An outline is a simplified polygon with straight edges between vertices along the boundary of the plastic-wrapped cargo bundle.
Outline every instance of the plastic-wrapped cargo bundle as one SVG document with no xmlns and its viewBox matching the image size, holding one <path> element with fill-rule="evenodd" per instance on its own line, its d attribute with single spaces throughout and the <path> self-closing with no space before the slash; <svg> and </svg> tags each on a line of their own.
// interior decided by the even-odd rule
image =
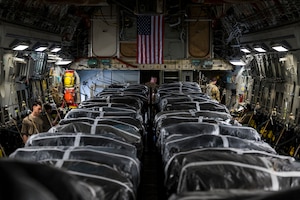
<svg viewBox="0 0 300 200">
<path fill-rule="evenodd" d="M 299 192 L 300 188 L 299 186 L 288 189 L 277 191 L 255 190 L 241 190 L 243 189 L 235 190 L 223 190 L 213 191 L 201 192 L 197 191 L 193 192 L 185 192 L 178 194 L 174 194 L 167 200 L 283 200 L 281 199 L 298 200 L 299 198 Z"/>
<path fill-rule="evenodd" d="M 160 112 L 157 114 L 156 114 L 154 122 L 156 127 L 160 122 L 160 121 L 166 118 L 174 116 L 179 117 L 197 117 L 210 118 L 215 119 L 219 121 L 225 121 L 232 120 L 232 116 L 231 115 L 227 113 L 214 111 L 204 110 L 200 111 L 192 110 L 183 110 L 181 111 L 166 111 Z"/>
<path fill-rule="evenodd" d="M 171 104 L 167 104 L 165 107 L 165 110 L 169 111 L 176 110 L 187 110 L 192 109 L 197 111 L 206 110 L 218 112 L 222 112 L 229 113 L 229 111 L 226 107 L 225 105 L 216 103 L 217 102 L 210 101 L 202 102 L 193 101 L 189 102 L 180 102 Z"/>
<path fill-rule="evenodd" d="M 232 148 L 248 150 L 253 150 L 276 154 L 276 152 L 269 144 L 262 141 L 257 141 L 241 139 L 236 137 L 223 135 L 201 134 L 203 135 L 183 136 L 177 135 L 173 135 L 173 137 L 168 137 L 165 142 L 164 147 L 162 150 L 163 161 L 166 162 L 176 153 L 188 151 L 197 149 L 206 148 Z"/>
<path fill-rule="evenodd" d="M 239 126 L 241 127 L 242 125 L 237 120 L 233 119 L 227 119 L 225 120 L 220 118 L 207 116 L 183 116 L 167 116 L 169 117 L 161 118 L 156 125 L 155 130 L 158 136 L 160 131 L 160 130 L 165 127 L 172 125 L 177 124 L 184 122 L 188 122 L 207 123 L 212 123 L 222 125 Z"/>
<path fill-rule="evenodd" d="M 81 123 L 85 121 L 85 123 L 87 122 L 92 125 L 106 125 L 115 127 L 115 128 L 123 130 L 127 132 L 132 133 L 136 135 L 142 136 L 143 134 L 137 127 L 131 124 L 120 121 L 114 119 L 110 119 L 106 118 L 107 119 L 102 118 L 86 121 L 88 120 L 84 120 L 89 118 L 83 118 L 83 120 L 81 120 L 82 118 L 77 119 L 79 120 L 64 120 L 58 125 L 62 125 L 69 124 L 73 123 L 73 124 L 77 122 Z M 59 126 L 58 126 L 54 128 L 52 129 L 55 130 L 59 129 Z M 53 132 L 52 130 L 49 131 Z"/>
<path fill-rule="evenodd" d="M 237 137 L 243 139 L 251 140 L 256 141 L 260 141 L 261 137 L 260 136 L 256 130 L 250 127 L 244 127 L 228 125 L 221 124 L 217 124 L 202 122 L 184 122 L 180 123 L 171 124 L 165 127 L 161 128 L 159 133 L 158 134 L 158 138 L 159 146 L 164 147 L 166 139 L 169 137 L 179 136 L 183 136 L 181 138 L 185 136 L 190 136 L 202 134 L 224 135 L 228 135 Z"/>
<path fill-rule="evenodd" d="M 158 136 L 158 140 L 157 142 L 159 147 L 160 147 L 163 151 L 166 144 L 166 141 L 169 137 L 178 136 L 186 137 L 195 135 L 208 134 L 213 134 L 218 135 L 219 133 L 219 126 L 215 124 L 207 123 L 197 123 L 187 122 L 185 123 L 181 123 L 167 126 L 167 127 L 162 128 Z M 161 153 L 164 154 L 164 152 Z"/>
<path fill-rule="evenodd" d="M 64 170 L 59 169 L 52 166 L 44 165 L 39 163 L 8 159 L 0 159 L 0 171 L 1 169 L 0 177 L 3 184 L 0 186 L 0 199 L 4 199 L 17 200 L 21 199 L 28 200 L 55 200 L 59 199 L 80 200 L 84 200 L 88 199 L 93 200 L 106 198 L 101 187 L 91 184 L 87 184 L 75 176 L 68 173 Z"/>
<path fill-rule="evenodd" d="M 120 108 L 124 108 L 133 110 L 138 111 L 135 107 L 129 105 L 124 103 L 115 103 L 99 102 L 94 102 L 84 101 L 79 104 L 78 108 L 85 108 L 102 107 L 107 107 Z"/>
<path fill-rule="evenodd" d="M 49 164 L 60 165 L 60 167 L 68 171 L 68 173 L 72 174 L 79 177 L 83 181 L 89 184 L 101 186 L 106 199 L 134 199 L 137 194 L 138 185 L 133 185 L 132 181 L 128 178 L 125 174 L 121 173 L 113 167 L 105 164 L 102 164 L 85 160 L 63 160 L 57 159 L 59 160 L 46 160 L 41 162 L 44 164 Z"/>
<path fill-rule="evenodd" d="M 265 171 L 272 170 L 279 172 L 289 172 L 291 176 L 299 177 L 300 172 L 295 173 L 289 171 L 298 171 L 300 168 L 300 163 L 297 163 L 292 157 L 282 156 L 261 151 L 236 149 L 232 148 L 205 148 L 201 149 L 197 149 L 175 154 L 169 159 L 165 166 L 165 184 L 169 191 L 175 192 L 178 186 L 178 182 L 186 165 L 193 166 L 199 166 L 199 173 L 205 173 L 199 177 L 195 174 L 194 181 L 203 184 L 201 188 L 195 185 L 196 190 L 204 191 L 218 189 L 266 189 L 264 188 L 255 187 L 255 181 L 263 181 L 265 177 L 260 175 L 259 173 L 255 174 L 250 172 L 251 166 L 253 169 L 260 168 L 266 168 Z M 270 177 L 276 176 L 272 174 L 266 178 L 266 182 L 257 184 L 257 185 L 262 184 L 266 185 L 268 191 L 275 186 L 266 184 L 269 180 Z M 216 176 L 207 177 L 207 173 L 211 175 L 216 172 Z M 289 187 L 283 185 L 288 183 L 286 182 L 282 182 L 282 187 Z M 297 185 L 299 180 L 297 179 L 293 184 Z M 224 161 L 224 167 L 222 164 Z M 215 162 L 216 166 L 213 166 Z"/>
<path fill-rule="evenodd" d="M 178 123 L 169 125 L 165 127 L 163 127 L 163 134 L 160 134 L 167 136 L 175 134 L 178 135 L 195 135 L 199 134 L 208 133 L 222 135 L 228 135 L 237 137 L 243 139 L 259 141 L 261 140 L 261 138 L 259 134 L 254 128 L 250 127 L 236 126 L 221 124 L 217 124 L 215 125 L 210 123 L 200 122 L 185 122 L 183 123 Z M 211 127 L 214 126 L 214 128 L 208 128 Z"/>
<path fill-rule="evenodd" d="M 10 155 L 10 158 L 33 161 L 43 162 L 49 160 L 63 160 L 60 162 L 55 162 L 55 166 L 60 167 L 62 166 L 64 160 L 84 160 L 104 164 L 108 165 L 114 168 L 127 177 L 132 181 L 134 185 L 139 185 L 140 175 L 140 161 L 130 152 L 123 150 L 106 147 L 95 147 L 91 146 L 79 147 L 53 147 L 49 146 L 45 147 L 37 146 L 30 146 L 32 147 L 20 148 Z"/>
<path fill-rule="evenodd" d="M 130 117 L 138 119 L 142 121 L 142 116 L 138 113 L 134 111 L 130 110 L 124 111 L 115 112 L 101 111 L 91 110 L 80 108 L 82 109 L 77 108 L 79 109 L 74 109 L 70 111 L 66 114 L 65 119 L 74 118 L 86 117 L 94 119 L 98 117 L 107 116 L 113 116 L 117 117 L 122 116 L 130 116 Z"/>
<path fill-rule="evenodd" d="M 101 118 L 91 119 L 93 118 L 83 117 L 76 118 L 62 119 L 59 123 L 59 125 L 81 122 L 86 122 L 90 124 L 108 124 L 105 122 L 112 122 L 112 121 L 116 123 L 125 124 L 131 126 L 135 128 L 139 131 L 141 135 L 144 135 L 144 127 L 141 121 L 137 119 L 126 116 L 121 116 L 117 117 L 113 116 L 102 116 Z M 54 128 L 52 132 L 56 130 L 56 128 Z"/>
<path fill-rule="evenodd" d="M 166 105 L 175 103 L 184 102 L 189 102 L 194 101 L 201 102 L 208 101 L 209 99 L 205 97 L 200 96 L 200 97 L 194 95 L 182 94 L 176 94 L 178 95 L 171 94 L 173 95 L 169 95 L 161 96 L 160 98 L 159 105 L 160 111 L 167 110 L 165 109 Z"/>
<path fill-rule="evenodd" d="M 139 132 L 135 132 L 131 133 L 115 127 L 114 126 L 101 124 L 100 125 L 96 124 L 91 124 L 84 122 L 75 122 L 77 123 L 72 123 L 56 126 L 49 130 L 49 132 L 61 132 L 80 133 L 84 133 L 96 135 L 101 135 L 109 137 L 126 142 L 133 145 L 137 148 L 138 153 L 139 157 L 142 153 L 143 149 L 142 137 Z"/>
<path fill-rule="evenodd" d="M 38 134 L 31 136 L 25 145 L 25 147 L 32 146 L 75 146 L 73 147 L 80 146 L 89 146 L 106 147 L 123 150 L 127 152 L 130 152 L 134 157 L 137 156 L 137 152 L 136 147 L 126 142 L 112 138 L 113 137 L 108 137 L 100 135 L 95 135 L 80 133 L 72 133 L 56 132 L 54 133 L 44 133 Z"/>
</svg>

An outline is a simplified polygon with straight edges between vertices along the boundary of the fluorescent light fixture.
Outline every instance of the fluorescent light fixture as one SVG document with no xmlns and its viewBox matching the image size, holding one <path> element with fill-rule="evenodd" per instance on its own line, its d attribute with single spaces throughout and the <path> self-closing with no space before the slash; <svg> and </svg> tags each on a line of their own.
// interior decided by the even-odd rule
<svg viewBox="0 0 300 200">
<path fill-rule="evenodd" d="M 275 45 L 271 47 L 273 48 L 273 49 L 279 52 L 285 52 L 289 50 L 285 47 L 281 45 Z"/>
<path fill-rule="evenodd" d="M 41 52 L 47 49 L 47 47 L 39 47 L 34 50 L 40 52 Z"/>
<path fill-rule="evenodd" d="M 61 49 L 61 47 L 60 47 L 56 46 L 58 47 L 53 47 L 50 51 L 54 53 L 59 52 Z"/>
<path fill-rule="evenodd" d="M 8 46 L 13 50 L 18 51 L 22 51 L 28 48 L 29 48 L 30 44 L 30 42 L 26 41 L 20 41 L 16 39 Z"/>
<path fill-rule="evenodd" d="M 268 48 L 264 43 L 260 44 L 255 44 L 253 45 L 253 49 L 258 52 L 263 53 L 267 52 Z"/>
<path fill-rule="evenodd" d="M 271 42 L 270 44 L 273 49 L 279 52 L 285 52 L 290 51 L 288 50 L 292 48 L 291 47 L 287 41 L 285 40 L 278 42 Z"/>
<path fill-rule="evenodd" d="M 71 63 L 73 61 L 67 60 L 60 60 L 54 63 L 57 65 L 67 65 Z"/>
<path fill-rule="evenodd" d="M 14 47 L 13 46 L 13 50 L 17 51 L 21 51 L 26 49 L 30 46 L 29 45 L 24 43 L 25 44 L 19 44 Z"/>
<path fill-rule="evenodd" d="M 230 60 L 230 62 L 232 65 L 239 66 L 243 66 L 247 64 L 243 61 L 241 60 L 240 60 Z"/>
<path fill-rule="evenodd" d="M 248 48 L 244 47 L 241 47 L 240 50 L 245 53 L 251 53 L 251 52 Z"/>
<path fill-rule="evenodd" d="M 48 48 L 48 44 L 42 43 L 44 44 L 38 43 L 34 46 L 34 51 L 42 52 L 46 50 Z"/>
<path fill-rule="evenodd" d="M 256 52 L 261 52 L 262 53 L 267 51 L 263 48 L 261 47 L 254 47 L 254 50 L 258 51 Z"/>
</svg>

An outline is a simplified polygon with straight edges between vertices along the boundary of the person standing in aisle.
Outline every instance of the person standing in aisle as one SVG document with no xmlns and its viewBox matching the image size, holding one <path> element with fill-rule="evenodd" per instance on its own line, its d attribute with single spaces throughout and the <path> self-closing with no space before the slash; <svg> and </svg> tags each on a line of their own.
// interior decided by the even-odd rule
<svg viewBox="0 0 300 200">
<path fill-rule="evenodd" d="M 220 92 L 218 86 L 216 85 L 217 81 L 218 80 L 214 77 L 215 78 L 212 78 L 210 82 L 207 86 L 206 91 L 208 96 L 209 96 L 213 99 L 218 101 L 219 103 L 220 101 Z"/>
<path fill-rule="evenodd" d="M 40 115 L 42 111 L 42 103 L 39 101 L 34 101 L 33 105 L 32 106 L 32 112 L 22 120 L 22 124 L 21 133 L 24 144 L 25 143 L 31 135 L 39 133 L 43 131 L 43 121 L 40 116 Z"/>
<path fill-rule="evenodd" d="M 151 116 L 153 117 L 156 113 L 158 111 L 157 108 L 157 91 L 159 87 L 159 85 L 157 83 L 157 77 L 151 76 L 151 77 L 150 81 L 145 83 L 145 84 L 148 88 L 149 89 L 148 98 L 149 101 L 148 102 L 153 112 L 151 112 L 150 119 L 152 119 Z"/>
</svg>

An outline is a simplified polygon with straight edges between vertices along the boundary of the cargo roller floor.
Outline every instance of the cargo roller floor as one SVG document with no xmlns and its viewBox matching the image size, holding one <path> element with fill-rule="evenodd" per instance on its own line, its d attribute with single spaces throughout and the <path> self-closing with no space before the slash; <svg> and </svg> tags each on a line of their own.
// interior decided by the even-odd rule
<svg viewBox="0 0 300 200">
<path fill-rule="evenodd" d="M 163 181 L 163 170 L 161 156 L 159 152 L 157 150 L 154 144 L 152 134 L 149 134 L 147 139 L 146 139 L 143 157 L 141 161 L 142 162 L 141 177 L 141 182 L 138 193 L 138 200 L 164 200 L 166 199 L 164 190 Z"/>
</svg>

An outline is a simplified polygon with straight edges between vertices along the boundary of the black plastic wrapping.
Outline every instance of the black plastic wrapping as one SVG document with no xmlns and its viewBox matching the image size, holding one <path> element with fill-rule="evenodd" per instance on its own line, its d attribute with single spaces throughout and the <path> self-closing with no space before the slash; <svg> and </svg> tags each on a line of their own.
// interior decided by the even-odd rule
<svg viewBox="0 0 300 200">
<path fill-rule="evenodd" d="M 92 118 L 84 117 L 75 118 L 63 119 L 59 122 L 59 125 L 81 122 L 86 122 L 90 124 L 109 124 L 113 122 L 116 123 L 125 124 L 123 125 L 128 125 L 135 128 L 139 131 L 141 135 L 144 135 L 144 127 L 141 121 L 138 119 L 133 118 L 125 116 L 121 116 L 117 117 L 113 116 L 105 116 L 105 117 L 93 119 Z"/>
<path fill-rule="evenodd" d="M 68 173 L 64 170 L 34 162 L 9 159 L 0 159 L 0 178 L 1 182 L 0 193 L 0 199 L 19 200 L 59 200 L 63 199 L 74 200 L 86 200 L 107 199 L 101 187 L 90 184 L 90 186 L 75 176 Z"/>
<path fill-rule="evenodd" d="M 203 134 L 213 134 L 218 135 L 219 133 L 219 128 L 216 124 L 208 123 L 202 123 L 184 122 L 186 123 L 182 123 L 171 125 L 170 125 L 161 129 L 159 134 L 158 136 L 158 140 L 157 142 L 159 147 L 163 148 L 165 145 L 167 138 L 168 138 L 174 135 L 179 136 L 179 135 L 183 137 L 194 135 Z"/>
<path fill-rule="evenodd" d="M 136 147 L 126 142 L 112 138 L 113 137 L 108 137 L 100 135 L 95 135 L 80 133 L 72 133 L 57 132 L 53 133 L 42 133 L 31 136 L 25 145 L 25 147 L 32 146 L 75 146 L 89 146 L 106 147 L 123 150 L 127 152 L 130 152 L 133 156 L 137 156 L 137 152 Z"/>
<path fill-rule="evenodd" d="M 216 120 L 221 121 L 232 120 L 232 116 L 230 114 L 222 112 L 205 110 L 201 111 L 191 110 L 184 110 L 180 111 L 166 111 L 160 112 L 155 116 L 154 123 L 155 125 L 159 123 L 159 121 L 169 117 L 175 116 L 178 117 L 200 117 L 216 119 Z"/>
<path fill-rule="evenodd" d="M 253 150 L 247 151 L 236 149 L 209 148 L 211 149 L 200 149 L 192 151 L 175 154 L 168 162 L 165 166 L 165 184 L 170 191 L 175 192 L 178 186 L 178 181 L 180 178 L 185 180 L 180 191 L 185 191 L 184 187 L 189 187 L 188 178 L 179 176 L 185 176 L 188 170 L 185 171 L 185 166 L 190 165 L 193 170 L 198 172 L 195 174 L 191 174 L 191 176 L 195 176 L 193 180 L 195 184 L 198 182 L 199 185 L 193 185 L 194 188 L 187 191 L 203 191 L 221 189 L 258 189 L 275 190 L 284 189 L 289 187 L 299 185 L 300 175 L 300 164 L 290 157 L 267 153 Z M 280 172 L 291 172 L 289 177 L 285 179 L 272 173 L 273 171 Z M 197 175 L 197 173 L 203 173 L 203 175 Z M 293 176 L 296 179 L 289 178 Z"/>
<path fill-rule="evenodd" d="M 136 196 L 137 192 L 138 185 L 133 185 L 132 181 L 125 175 L 121 173 L 112 167 L 108 165 L 84 160 L 47 160 L 42 162 L 43 164 L 54 165 L 60 163 L 62 168 L 66 170 L 71 174 L 77 176 L 81 180 L 86 182 L 86 183 L 94 185 L 95 184 L 100 186 L 104 193 L 106 199 L 132 199 Z"/>
<path fill-rule="evenodd" d="M 192 116 L 188 117 L 174 116 L 167 116 L 169 117 L 162 118 L 158 121 L 155 127 L 155 131 L 157 136 L 159 136 L 161 129 L 168 126 L 185 122 L 192 122 L 203 123 L 201 122 L 208 123 L 212 123 L 222 125 L 230 125 L 238 126 L 242 127 L 242 126 L 238 121 L 234 120 L 224 120 L 220 118 L 211 117 L 201 116 L 195 117 Z"/>
<path fill-rule="evenodd" d="M 103 119 L 99 119 L 89 120 L 90 121 L 85 120 L 86 123 L 87 122 L 92 125 L 105 125 L 112 126 L 116 128 L 127 132 L 132 133 L 135 135 L 141 136 L 144 134 L 138 128 L 130 124 L 120 121 L 112 119 L 105 119 L 101 118 Z M 58 125 L 68 124 L 73 123 L 77 121 L 77 123 L 82 123 L 84 120 L 85 119 L 81 120 L 80 121 L 80 117 L 79 119 L 75 121 L 76 120 L 70 121 L 72 120 L 64 120 Z M 53 128 L 56 129 L 56 128 L 57 127 Z M 87 117 L 86 119 L 88 119 Z"/>
<path fill-rule="evenodd" d="M 165 110 L 166 105 L 175 103 L 186 102 L 193 102 L 191 101 L 204 102 L 209 100 L 209 99 L 205 97 L 200 97 L 192 95 L 190 95 L 180 94 L 176 95 L 172 94 L 174 95 L 170 95 L 160 96 L 159 106 L 160 110 L 160 111 Z"/>
<path fill-rule="evenodd" d="M 107 116 L 113 116 L 117 118 L 117 117 L 122 116 L 130 116 L 130 117 L 138 119 L 142 121 L 142 116 L 138 113 L 134 111 L 127 110 L 127 111 L 112 112 L 100 111 L 96 111 L 85 109 L 81 109 L 77 108 L 79 109 L 74 109 L 70 111 L 66 114 L 65 119 L 73 118 L 77 118 L 86 117 L 94 119 L 98 117 Z"/>
<path fill-rule="evenodd" d="M 276 152 L 268 143 L 261 141 L 246 140 L 231 136 L 221 135 L 203 134 L 201 135 L 195 135 L 187 137 L 188 136 L 173 135 L 173 137 L 168 137 L 166 140 L 162 150 L 163 161 L 166 162 L 176 153 L 188 151 L 196 149 L 205 148 L 234 148 L 248 150 L 253 150 L 276 154 Z"/>
<path fill-rule="evenodd" d="M 98 102 L 88 102 L 88 101 L 86 102 L 84 101 L 79 104 L 78 108 L 86 108 L 101 107 L 105 107 L 122 108 L 134 110 L 138 112 L 139 112 L 136 107 L 128 105 L 124 103 L 114 103 Z"/>
<path fill-rule="evenodd" d="M 131 133 L 115 127 L 113 126 L 101 124 L 99 125 L 92 125 L 88 123 L 84 122 L 75 122 L 77 123 L 72 123 L 61 125 L 52 128 L 47 132 L 59 132 L 80 133 L 85 133 L 90 134 L 101 135 L 109 137 L 123 141 L 133 145 L 137 148 L 138 154 L 141 155 L 143 151 L 143 147 L 142 136 L 137 132 L 135 132 Z"/>
<path fill-rule="evenodd" d="M 200 102 L 194 101 L 190 101 L 192 102 L 178 102 L 166 105 L 165 108 L 166 111 L 179 110 L 188 110 L 193 109 L 197 111 L 206 110 L 218 112 L 222 112 L 229 113 L 229 111 L 226 107 L 225 105 L 216 103 L 217 102 L 210 101 Z"/>
<path fill-rule="evenodd" d="M 94 147 L 90 146 L 82 147 L 42 147 L 38 146 L 36 147 L 30 146 L 32 147 L 20 148 L 10 155 L 10 158 L 33 161 L 43 162 L 49 160 L 84 160 L 104 164 L 111 166 L 122 174 L 123 174 L 132 181 L 134 185 L 139 185 L 140 175 L 140 161 L 129 152 L 123 150 L 105 147 Z M 60 168 L 63 162 L 59 162 L 54 165 Z"/>
<path fill-rule="evenodd" d="M 170 200 L 259 200 L 261 196 L 266 196 L 271 194 L 275 195 L 280 192 L 265 191 L 263 190 L 244 190 L 240 189 L 236 190 L 230 189 L 226 189 L 228 190 L 208 191 L 202 191 L 184 192 L 177 194 L 173 194 L 167 199 Z M 273 199 L 267 199 L 270 200 L 275 200 Z"/>
<path fill-rule="evenodd" d="M 96 185 L 100 186 L 103 191 L 105 198 L 105 200 L 135 200 L 136 198 L 134 193 L 132 189 L 121 183 L 116 181 L 117 180 L 109 179 L 104 177 L 96 176 L 88 174 L 71 171 L 70 174 L 75 175 L 81 180 L 91 185 Z"/>
<path fill-rule="evenodd" d="M 254 129 L 250 127 L 235 126 L 229 125 L 208 123 L 204 122 L 182 122 L 180 123 L 172 124 L 162 128 L 158 134 L 159 139 L 158 140 L 160 146 L 163 146 L 167 138 L 173 135 L 179 136 L 190 136 L 202 134 L 224 135 L 228 135 L 237 137 L 243 139 L 258 141 L 262 140 L 258 132 Z"/>
</svg>

